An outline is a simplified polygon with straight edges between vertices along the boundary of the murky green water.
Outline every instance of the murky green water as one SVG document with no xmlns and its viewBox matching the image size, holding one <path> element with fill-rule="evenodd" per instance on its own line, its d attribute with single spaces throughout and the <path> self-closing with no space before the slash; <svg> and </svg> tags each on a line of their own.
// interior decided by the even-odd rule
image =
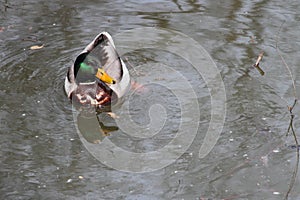
<svg viewBox="0 0 300 200">
<path fill-rule="evenodd" d="M 1 199 L 202 199 L 283 199 L 288 187 L 296 159 L 295 149 L 289 146 L 294 144 L 292 138 L 283 138 L 289 123 L 289 116 L 284 99 L 293 104 L 293 89 L 287 72 L 276 52 L 276 35 L 283 21 L 279 44 L 283 54 L 294 75 L 298 87 L 297 79 L 300 75 L 299 40 L 299 14 L 300 4 L 296 1 L 285 3 L 281 1 L 259 1 L 246 3 L 238 0 L 224 1 L 132 1 L 128 2 L 118 1 L 10 1 L 0 1 L 0 83 L 0 120 L 1 134 L 0 195 Z M 198 152 L 210 119 L 210 97 L 204 81 L 193 73 L 193 69 L 187 62 L 177 61 L 175 56 L 162 51 L 144 51 L 123 55 L 134 65 L 140 65 L 144 63 L 158 63 L 165 59 L 189 79 L 198 97 L 201 114 L 198 134 L 190 148 L 173 164 L 163 169 L 149 173 L 139 174 L 121 172 L 107 167 L 96 160 L 86 149 L 80 140 L 75 127 L 70 104 L 63 91 L 63 82 L 67 70 L 78 53 L 101 31 L 107 31 L 114 35 L 130 29 L 141 27 L 154 27 L 172 29 L 183 33 L 197 41 L 205 48 L 215 61 L 225 83 L 227 99 L 227 110 L 226 121 L 221 136 L 213 150 L 203 159 L 198 159 Z M 141 124 L 150 121 L 142 110 L 150 108 L 142 98 L 168 99 L 172 103 L 169 109 L 174 112 L 170 117 L 165 131 L 168 135 L 158 135 L 154 140 L 146 141 L 129 140 L 127 134 L 111 134 L 110 139 L 123 148 L 132 151 L 149 151 L 169 142 L 177 128 L 176 99 L 171 95 L 161 96 L 162 92 L 155 92 L 159 88 L 154 85 L 136 99 L 132 109 L 133 120 Z M 267 74 L 262 78 L 251 66 L 261 51 L 266 51 L 261 66 Z M 145 68 L 137 72 L 129 67 L 133 78 L 137 80 L 149 73 Z M 300 199 L 298 177 L 290 199 Z M 30 50 L 31 45 L 46 45 L 40 50 Z M 295 120 L 295 131 L 299 132 L 298 116 Z M 164 81 L 165 77 L 154 77 L 150 80 Z M 169 75 L 168 79 L 176 86 L 176 81 Z M 300 108 L 296 107 L 294 113 L 298 113 Z M 186 70 L 179 69 L 185 65 Z M 142 36 L 136 40 L 144 40 Z"/>
</svg>

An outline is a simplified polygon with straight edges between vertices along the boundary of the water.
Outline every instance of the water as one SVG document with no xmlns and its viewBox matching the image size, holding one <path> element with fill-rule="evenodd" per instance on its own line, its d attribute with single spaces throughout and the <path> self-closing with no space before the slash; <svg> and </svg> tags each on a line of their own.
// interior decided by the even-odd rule
<svg viewBox="0 0 300 200">
<path fill-rule="evenodd" d="M 1 112 L 0 116 L 1 134 L 0 195 L 1 199 L 198 199 L 203 198 L 222 199 L 283 199 L 291 178 L 296 159 L 295 149 L 288 147 L 294 144 L 292 139 L 283 137 L 289 124 L 289 116 L 284 99 L 293 104 L 293 90 L 289 76 L 275 49 L 277 33 L 282 25 L 278 44 L 297 82 L 300 73 L 298 65 L 299 61 L 299 2 L 293 1 L 288 4 L 281 1 L 259 1 L 246 3 L 238 0 L 224 1 L 134 1 L 127 2 L 95 1 L 7 1 L 0 1 L 0 43 L 1 71 L 0 76 Z M 190 148 L 174 163 L 163 169 L 143 174 L 136 174 L 114 170 L 97 161 L 85 148 L 76 132 L 70 103 L 63 92 L 63 83 L 66 72 L 78 53 L 101 31 L 108 31 L 113 35 L 139 27 L 156 27 L 176 30 L 185 34 L 197 41 L 209 52 L 221 73 L 225 85 L 227 98 L 227 108 L 226 121 L 220 138 L 210 154 L 203 159 L 198 159 L 198 152 L 210 118 L 210 98 L 208 90 L 202 78 L 194 75 L 193 67 L 168 52 L 150 50 L 133 52 L 125 55 L 132 65 L 153 64 L 163 61 L 167 58 L 167 62 L 189 79 L 198 97 L 201 112 L 199 132 Z M 178 101 L 166 90 L 166 97 L 157 100 L 161 102 L 166 98 L 173 104 L 166 108 L 172 111 L 166 129 L 167 135 L 158 135 L 152 140 L 141 141 L 128 139 L 128 135 L 119 132 L 111 134 L 110 139 L 125 149 L 139 152 L 150 151 L 169 142 L 176 132 Z M 140 124 L 149 123 L 149 118 L 141 111 L 150 107 L 142 100 L 151 94 L 158 98 L 162 93 L 155 93 L 160 88 L 153 85 L 145 93 L 137 94 L 132 112 L 133 120 Z M 130 68 L 134 80 L 169 82 L 175 88 L 177 82 L 171 74 L 160 77 L 142 68 L 136 72 Z M 266 52 L 261 65 L 266 74 L 263 78 L 252 66 L 261 50 Z M 299 200 L 299 177 L 290 198 Z M 30 50 L 31 45 L 46 45 L 40 50 Z M 296 115 L 295 122 L 295 131 L 299 131 Z M 300 108 L 296 107 L 294 113 L 298 113 Z M 187 70 L 182 70 L 179 66 L 185 66 Z M 135 40 L 143 40 L 143 36 Z"/>
</svg>

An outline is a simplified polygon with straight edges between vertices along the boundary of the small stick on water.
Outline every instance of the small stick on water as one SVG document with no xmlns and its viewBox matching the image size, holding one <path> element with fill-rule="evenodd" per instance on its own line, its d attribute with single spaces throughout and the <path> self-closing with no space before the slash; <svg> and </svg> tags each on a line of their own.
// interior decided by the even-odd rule
<svg viewBox="0 0 300 200">
<path fill-rule="evenodd" d="M 297 96 L 295 82 L 293 75 L 293 74 L 290 68 L 287 64 L 281 53 L 278 45 L 279 35 L 280 32 L 284 23 L 286 22 L 284 21 L 281 25 L 279 29 L 278 36 L 277 34 L 276 41 L 276 49 L 277 53 L 280 57 L 283 64 L 285 66 L 289 73 L 289 77 L 290 76 L 293 88 L 293 91 L 295 100 L 296 102 L 298 98 Z M 292 109 L 294 107 L 293 105 Z"/>
<path fill-rule="evenodd" d="M 253 66 L 259 71 L 262 76 L 263 76 L 265 72 L 260 68 L 259 64 L 263 57 L 264 53 L 265 52 L 261 52 L 258 57 L 255 64 Z"/>
<path fill-rule="evenodd" d="M 258 57 L 256 63 L 254 65 L 255 67 L 259 66 L 259 64 L 263 57 L 264 52 L 261 52 Z"/>
<path fill-rule="evenodd" d="M 299 160 L 300 154 L 299 149 L 299 145 L 295 131 L 293 126 L 294 114 L 293 115 L 291 111 L 291 118 L 287 134 L 288 136 L 289 131 L 291 131 L 295 141 L 296 147 L 296 162 L 295 166 L 291 179 L 288 190 L 286 193 L 285 198 L 287 200 L 289 195 L 293 188 L 297 177 L 299 164 Z"/>
<path fill-rule="evenodd" d="M 285 20 L 281 25 L 277 34 L 276 41 L 276 50 L 283 64 L 287 70 L 289 74 L 291 81 L 293 89 L 294 101 L 293 105 L 291 106 L 288 105 L 288 110 L 290 113 L 290 121 L 286 135 L 287 136 L 289 132 L 291 132 L 295 142 L 296 146 L 296 162 L 295 166 L 290 182 L 288 189 L 287 193 L 286 191 L 285 199 L 287 200 L 293 188 L 297 177 L 299 164 L 299 160 L 300 154 L 299 149 L 299 145 L 296 133 L 293 126 L 294 122 L 294 119 L 295 115 L 293 114 L 293 110 L 297 103 L 298 99 L 298 97 L 296 91 L 296 87 L 295 82 L 292 71 L 286 62 L 280 51 L 278 43 L 279 38 L 279 34 L 281 31 L 282 27 L 285 22 Z"/>
</svg>

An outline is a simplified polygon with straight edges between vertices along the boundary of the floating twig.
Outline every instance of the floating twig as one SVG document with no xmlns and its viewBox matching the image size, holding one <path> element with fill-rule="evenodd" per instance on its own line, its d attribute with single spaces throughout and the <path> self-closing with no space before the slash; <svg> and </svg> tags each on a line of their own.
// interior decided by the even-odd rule
<svg viewBox="0 0 300 200">
<path fill-rule="evenodd" d="M 282 62 L 288 71 L 289 73 L 290 78 L 291 78 L 293 88 L 294 98 L 295 96 L 295 100 L 296 102 L 298 98 L 297 96 L 295 82 L 293 76 L 293 75 L 290 68 L 287 64 L 280 51 L 278 44 L 279 37 L 279 33 L 281 32 L 282 27 L 285 22 L 284 20 L 281 25 L 277 34 L 276 41 L 276 49 L 277 53 L 280 57 Z M 293 105 L 292 107 L 294 107 Z"/>
<path fill-rule="evenodd" d="M 294 186 L 297 176 L 299 164 L 299 154 L 298 141 L 297 136 L 294 129 L 293 123 L 295 115 L 293 114 L 293 110 L 296 104 L 298 99 L 296 91 L 295 80 L 294 80 L 292 72 L 290 68 L 283 57 L 280 51 L 278 44 L 279 37 L 279 33 L 281 32 L 282 27 L 285 22 L 284 20 L 281 25 L 277 34 L 276 41 L 276 50 L 283 64 L 287 70 L 288 72 L 292 83 L 293 89 L 294 102 L 292 106 L 287 105 L 288 109 L 288 110 L 290 113 L 290 121 L 286 135 L 287 137 L 290 132 L 292 133 L 297 149 L 296 147 L 296 164 L 291 179 L 288 190 L 285 196 L 285 199 L 288 199 L 288 197 Z"/>
<path fill-rule="evenodd" d="M 266 73 L 261 69 L 259 65 L 261 60 L 262 60 L 264 54 L 263 50 L 259 55 L 257 59 L 255 64 L 253 66 L 259 71 L 262 76 Z"/>
<path fill-rule="evenodd" d="M 290 185 L 289 183 L 289 188 L 285 196 L 285 199 L 288 199 L 288 197 L 291 191 L 292 190 L 296 180 L 298 171 L 299 161 L 299 146 L 296 134 L 294 130 L 293 123 L 294 118 L 294 114 L 291 114 L 291 118 L 287 134 L 288 136 L 289 131 L 291 131 L 294 138 L 295 142 L 297 148 L 296 149 L 297 156 L 296 157 L 296 164 L 294 169 L 293 174 L 291 178 Z"/>
</svg>

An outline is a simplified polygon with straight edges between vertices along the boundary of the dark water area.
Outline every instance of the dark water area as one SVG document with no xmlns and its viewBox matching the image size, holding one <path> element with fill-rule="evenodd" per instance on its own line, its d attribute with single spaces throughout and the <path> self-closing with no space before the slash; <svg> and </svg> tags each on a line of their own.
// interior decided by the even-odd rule
<svg viewBox="0 0 300 200">
<path fill-rule="evenodd" d="M 283 199 L 288 188 L 296 162 L 295 148 L 289 147 L 295 144 L 291 136 L 285 137 L 290 117 L 286 104 L 292 105 L 294 99 L 293 88 L 289 74 L 276 51 L 276 41 L 294 77 L 297 89 L 299 87 L 298 78 L 300 74 L 299 40 L 300 3 L 296 1 L 259 1 L 247 2 L 237 0 L 219 1 L 174 0 L 170 1 L 151 0 L 141 1 L 56 1 L 29 1 L 1 0 L 0 5 L 0 127 L 1 133 L 0 150 L 0 199 L 200 199 Z M 72 107 L 63 90 L 64 79 L 68 68 L 80 52 L 101 31 L 108 31 L 113 37 L 126 31 L 147 27 L 158 28 L 178 31 L 198 42 L 210 55 L 216 64 L 224 83 L 226 92 L 226 117 L 224 126 L 216 144 L 212 150 L 205 158 L 199 159 L 198 153 L 211 117 L 211 97 L 204 80 L 197 75 L 191 64 L 164 50 L 137 50 L 122 55 L 125 59 L 133 80 L 166 84 L 173 88 L 182 89 L 176 73 L 168 73 L 155 64 L 165 61 L 189 80 L 196 95 L 201 115 L 200 116 L 198 133 L 188 150 L 173 163 L 156 171 L 144 173 L 133 173 L 116 170 L 101 163 L 85 148 L 77 132 L 73 116 Z M 163 131 L 169 134 L 159 135 L 150 141 L 129 140 L 127 135 L 119 131 L 108 136 L 112 142 L 129 151 L 138 152 L 152 151 L 168 143 L 178 129 L 180 104 L 173 93 L 154 84 L 146 89 L 146 93 L 137 93 L 131 104 L 131 118 L 138 124 L 149 123 L 149 116 L 143 113 L 151 107 L 144 99 L 153 98 L 164 105 L 169 114 Z M 252 66 L 261 50 L 265 52 L 261 65 L 265 73 L 263 77 Z M 299 175 L 289 199 L 299 199 Z M 298 105 L 294 108 L 295 118 L 295 132 L 299 134 Z M 126 50 L 126 41 L 118 40 L 115 45 Z M 135 36 L 134 41 L 143 41 L 148 34 Z M 197 114 L 191 113 L 185 120 L 189 122 Z M 41 49 L 31 50 L 34 45 L 44 45 Z M 152 68 L 142 68 L 145 63 L 151 63 Z M 131 65 L 140 67 L 136 71 Z"/>
</svg>

